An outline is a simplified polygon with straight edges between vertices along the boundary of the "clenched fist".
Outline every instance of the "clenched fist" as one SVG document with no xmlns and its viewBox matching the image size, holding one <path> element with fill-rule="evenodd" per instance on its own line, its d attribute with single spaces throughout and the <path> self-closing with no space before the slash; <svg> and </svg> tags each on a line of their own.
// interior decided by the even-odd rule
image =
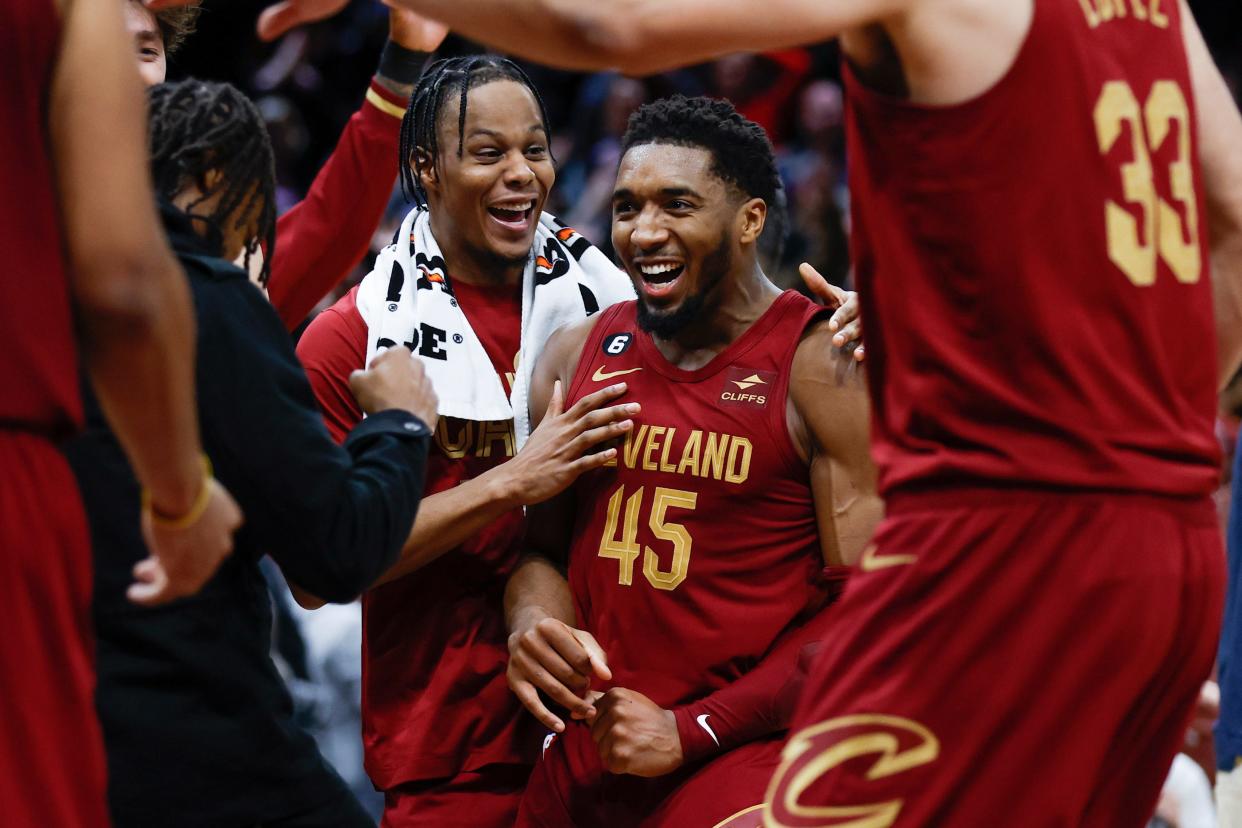
<svg viewBox="0 0 1242 828">
<path fill-rule="evenodd" d="M 418 416 L 433 432 L 436 426 L 438 398 L 421 362 L 403 347 L 394 347 L 376 356 L 367 370 L 355 370 L 350 376 L 351 390 L 364 412 L 371 414 L 390 409 L 404 410 Z"/>
</svg>

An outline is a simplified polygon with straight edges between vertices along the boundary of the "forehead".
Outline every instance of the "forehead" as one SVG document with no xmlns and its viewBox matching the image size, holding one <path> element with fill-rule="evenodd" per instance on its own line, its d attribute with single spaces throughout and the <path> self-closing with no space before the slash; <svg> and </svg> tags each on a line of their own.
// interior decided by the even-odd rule
<svg viewBox="0 0 1242 828">
<path fill-rule="evenodd" d="M 530 90 L 524 85 L 512 80 L 505 79 L 488 82 L 468 91 L 465 130 L 466 136 L 481 130 L 503 133 L 517 131 L 526 132 L 533 128 L 542 128 L 542 120 L 537 102 Z M 459 121 L 460 91 L 448 95 L 441 110 L 440 126 L 451 134 L 456 134 Z"/>
<path fill-rule="evenodd" d="M 712 170 L 714 159 L 710 151 L 700 147 L 688 147 L 664 144 L 645 144 L 633 147 L 626 152 L 619 165 L 616 188 L 637 192 L 649 190 L 682 189 L 691 189 L 702 193 L 715 192 L 714 188 L 724 189 L 725 184 Z"/>
<path fill-rule="evenodd" d="M 125 20 L 128 33 L 135 36 L 142 36 L 157 40 L 162 41 L 162 34 L 154 14 L 137 0 L 128 0 L 124 3 L 125 9 Z"/>
</svg>

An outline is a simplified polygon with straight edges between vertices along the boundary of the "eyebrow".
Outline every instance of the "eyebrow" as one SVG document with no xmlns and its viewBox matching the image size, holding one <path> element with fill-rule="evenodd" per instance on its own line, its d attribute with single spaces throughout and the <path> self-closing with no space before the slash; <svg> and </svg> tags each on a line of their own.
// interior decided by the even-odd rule
<svg viewBox="0 0 1242 828">
<path fill-rule="evenodd" d="M 470 138 L 481 135 L 499 138 L 503 137 L 501 132 L 480 127 L 477 127 L 469 132 L 466 138 Z M 547 133 L 542 124 L 533 124 L 528 128 L 528 132 L 536 132 L 534 131 L 544 132 L 546 137 Z"/>
<path fill-rule="evenodd" d="M 680 186 L 682 187 L 669 187 L 661 188 L 659 192 L 662 196 L 669 197 L 678 197 L 687 196 L 700 199 L 704 198 L 698 192 L 688 187 Z M 630 189 L 623 188 L 614 191 L 612 198 L 616 200 L 630 198 L 634 198 L 634 193 Z"/>
<path fill-rule="evenodd" d="M 162 44 L 163 39 L 159 32 L 153 29 L 144 29 L 137 32 L 135 35 L 136 40 L 140 42 L 154 41 Z"/>
</svg>

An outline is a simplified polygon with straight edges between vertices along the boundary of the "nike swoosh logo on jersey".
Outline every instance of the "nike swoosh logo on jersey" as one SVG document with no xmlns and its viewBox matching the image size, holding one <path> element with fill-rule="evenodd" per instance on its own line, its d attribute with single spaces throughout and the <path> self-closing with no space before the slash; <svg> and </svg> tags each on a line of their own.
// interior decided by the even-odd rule
<svg viewBox="0 0 1242 828">
<path fill-rule="evenodd" d="M 604 366 L 600 366 L 592 376 L 592 380 L 596 382 L 601 382 L 613 378 L 642 370 L 642 367 L 639 367 L 611 372 L 605 373 Z"/>
<path fill-rule="evenodd" d="M 865 549 L 859 562 L 859 568 L 866 573 L 882 569 L 914 563 L 918 559 L 914 554 L 895 554 L 883 555 L 878 553 L 878 547 L 874 544 L 870 544 Z"/>
<path fill-rule="evenodd" d="M 710 726 L 708 725 L 707 720 L 711 714 L 701 714 L 696 717 L 696 723 L 704 729 L 712 739 L 718 748 L 720 745 L 718 738 Z"/>
</svg>

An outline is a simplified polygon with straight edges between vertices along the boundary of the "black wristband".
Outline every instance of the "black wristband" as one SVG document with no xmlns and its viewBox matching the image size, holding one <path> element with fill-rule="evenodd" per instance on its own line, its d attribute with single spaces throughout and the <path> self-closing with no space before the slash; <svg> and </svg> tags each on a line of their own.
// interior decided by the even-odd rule
<svg viewBox="0 0 1242 828">
<path fill-rule="evenodd" d="M 416 83 L 429 56 L 429 53 L 408 49 L 388 39 L 382 51 L 377 73 L 387 79 L 403 85 L 412 85 Z"/>
</svg>

